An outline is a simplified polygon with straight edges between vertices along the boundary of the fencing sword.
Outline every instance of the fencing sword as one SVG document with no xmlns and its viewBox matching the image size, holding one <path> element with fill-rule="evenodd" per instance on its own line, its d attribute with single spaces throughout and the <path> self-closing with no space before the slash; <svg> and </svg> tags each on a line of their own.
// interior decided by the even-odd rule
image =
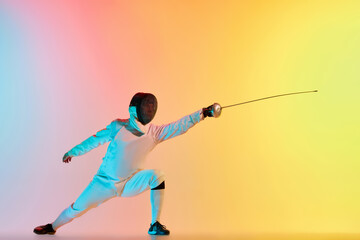
<svg viewBox="0 0 360 240">
<path fill-rule="evenodd" d="M 279 97 L 284 96 L 299 94 L 307 93 L 311 93 L 318 92 L 318 90 L 313 90 L 311 91 L 294 92 L 290 93 L 282 94 L 266 97 L 252 100 L 235 104 L 229 105 L 222 107 L 219 103 L 215 103 L 212 105 L 211 112 L 214 117 L 217 118 L 221 115 L 222 109 L 227 108 L 249 103 L 257 101 L 261 101 L 267 99 Z"/>
</svg>

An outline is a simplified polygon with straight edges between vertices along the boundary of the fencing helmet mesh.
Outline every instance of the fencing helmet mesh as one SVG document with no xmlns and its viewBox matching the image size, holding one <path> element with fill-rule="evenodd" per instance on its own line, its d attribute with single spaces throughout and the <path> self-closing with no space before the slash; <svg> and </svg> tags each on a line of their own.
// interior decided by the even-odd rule
<svg viewBox="0 0 360 240">
<path fill-rule="evenodd" d="M 130 103 L 130 106 L 134 106 L 136 107 L 136 111 L 139 122 L 145 125 L 152 121 L 156 113 L 157 109 L 157 100 L 155 96 L 153 94 L 149 93 L 145 93 L 139 92 L 134 95 Z"/>
</svg>

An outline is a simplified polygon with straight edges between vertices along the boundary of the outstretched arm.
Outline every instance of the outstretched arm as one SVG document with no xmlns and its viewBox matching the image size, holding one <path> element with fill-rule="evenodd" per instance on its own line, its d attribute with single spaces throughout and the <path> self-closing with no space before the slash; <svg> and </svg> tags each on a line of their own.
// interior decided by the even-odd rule
<svg viewBox="0 0 360 240">
<path fill-rule="evenodd" d="M 66 153 L 63 158 L 63 162 L 67 163 L 71 161 L 71 158 L 76 156 L 80 156 L 103 144 L 110 141 L 111 139 L 111 134 L 114 122 L 113 120 L 113 122 L 109 124 L 106 128 L 99 131 L 81 143 L 77 145 Z"/>
<path fill-rule="evenodd" d="M 203 112 L 202 108 L 201 110 L 195 112 L 182 118 L 177 121 L 171 123 L 158 126 L 154 125 L 150 125 L 149 132 L 153 137 L 157 143 L 167 140 L 185 133 L 186 132 L 192 127 L 199 122 L 204 119 Z"/>
</svg>

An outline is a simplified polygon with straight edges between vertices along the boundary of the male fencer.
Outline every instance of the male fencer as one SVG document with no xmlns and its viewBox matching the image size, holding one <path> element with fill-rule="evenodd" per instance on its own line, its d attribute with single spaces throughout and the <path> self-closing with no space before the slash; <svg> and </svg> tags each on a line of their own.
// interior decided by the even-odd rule
<svg viewBox="0 0 360 240">
<path fill-rule="evenodd" d="M 117 119 L 113 121 L 106 127 L 73 148 L 64 155 L 63 160 L 64 163 L 70 163 L 73 157 L 80 156 L 105 143 L 110 142 L 106 154 L 100 167 L 90 183 L 77 199 L 75 202 L 62 211 L 56 220 L 51 223 L 39 226 L 34 229 L 34 233 L 39 234 L 55 234 L 60 227 L 72 221 L 73 219 L 82 215 L 89 210 L 112 198 L 119 196 L 124 197 L 131 197 L 150 189 L 150 197 L 152 216 L 151 223 L 147 234 L 154 235 L 168 235 L 170 232 L 165 226 L 160 223 L 160 217 L 164 195 L 165 183 L 165 179 L 164 175 L 161 171 L 152 169 L 142 170 L 142 165 L 147 155 L 157 144 L 182 134 L 205 118 L 214 116 L 213 111 L 213 105 L 199 110 L 172 123 L 158 126 L 153 124 L 149 124 L 155 116 L 157 109 L 157 99 L 153 94 L 147 93 L 136 93 L 133 97 L 130 103 L 129 108 L 130 117 L 127 119 Z"/>
</svg>

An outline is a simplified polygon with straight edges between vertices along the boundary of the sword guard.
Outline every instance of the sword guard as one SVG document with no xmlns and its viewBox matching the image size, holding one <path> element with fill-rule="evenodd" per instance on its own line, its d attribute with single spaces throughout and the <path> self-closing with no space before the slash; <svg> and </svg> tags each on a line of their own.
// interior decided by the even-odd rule
<svg viewBox="0 0 360 240">
<path fill-rule="evenodd" d="M 205 108 L 203 108 L 203 111 L 204 117 L 213 117 L 218 118 L 221 114 L 222 107 L 218 103 L 214 103 L 214 104 L 209 106 Z"/>
<path fill-rule="evenodd" d="M 212 106 L 211 110 L 213 117 L 217 118 L 220 117 L 222 110 L 222 108 L 219 103 L 214 103 Z"/>
</svg>

